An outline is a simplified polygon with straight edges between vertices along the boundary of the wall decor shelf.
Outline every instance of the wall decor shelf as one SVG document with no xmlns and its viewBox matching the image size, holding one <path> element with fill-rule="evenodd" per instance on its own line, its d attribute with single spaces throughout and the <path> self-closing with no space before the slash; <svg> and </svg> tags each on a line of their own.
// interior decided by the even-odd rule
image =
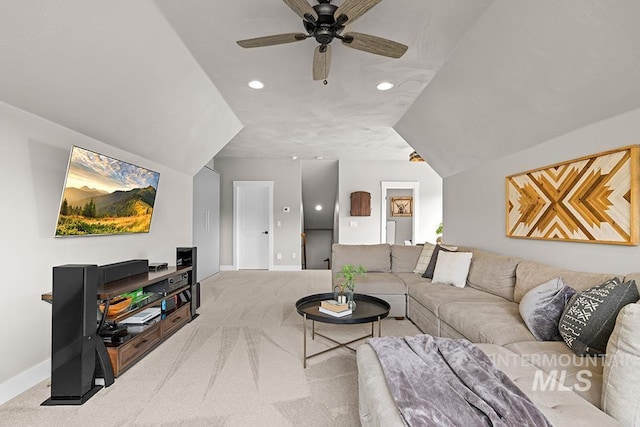
<svg viewBox="0 0 640 427">
<path fill-rule="evenodd" d="M 362 191 L 351 192 L 351 205 L 350 216 L 371 216 L 371 193 Z"/>
</svg>

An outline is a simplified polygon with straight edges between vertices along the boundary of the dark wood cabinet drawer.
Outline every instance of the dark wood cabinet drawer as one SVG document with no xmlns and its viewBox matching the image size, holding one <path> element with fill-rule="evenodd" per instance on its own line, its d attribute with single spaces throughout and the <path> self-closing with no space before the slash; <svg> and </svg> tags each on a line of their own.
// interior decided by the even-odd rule
<svg viewBox="0 0 640 427">
<path fill-rule="evenodd" d="M 164 339 L 175 332 L 187 323 L 188 323 L 191 317 L 189 304 L 185 304 L 169 315 L 161 321 L 161 333 L 162 339 Z"/>
<path fill-rule="evenodd" d="M 160 324 L 156 323 L 143 332 L 132 338 L 124 344 L 117 347 L 107 347 L 114 372 L 114 376 L 118 376 L 125 370 L 139 359 L 146 353 L 161 342 L 161 329 Z"/>
</svg>

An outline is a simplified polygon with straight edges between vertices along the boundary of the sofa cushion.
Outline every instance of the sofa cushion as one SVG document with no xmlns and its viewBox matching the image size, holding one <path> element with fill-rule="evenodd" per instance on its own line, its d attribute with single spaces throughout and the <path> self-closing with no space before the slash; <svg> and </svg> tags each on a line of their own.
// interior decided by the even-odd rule
<svg viewBox="0 0 640 427">
<path fill-rule="evenodd" d="M 640 394 L 640 333 L 640 304 L 629 304 L 622 309 L 618 315 L 615 327 L 608 344 L 606 362 L 603 375 L 602 402 L 602 408 L 605 412 L 618 420 L 625 425 L 631 426 L 640 424 L 640 402 L 638 398 Z"/>
<path fill-rule="evenodd" d="M 407 285 L 395 275 L 387 273 L 374 272 L 372 273 L 367 273 L 365 277 L 361 277 L 356 280 L 355 292 L 357 293 L 385 295 L 386 294 L 399 294 L 406 295 Z"/>
<path fill-rule="evenodd" d="M 415 269 L 423 248 L 419 246 L 403 245 L 391 245 L 391 273 L 404 273 L 413 272 Z"/>
<path fill-rule="evenodd" d="M 481 342 L 502 345 L 522 341 L 531 341 L 536 340 L 520 317 L 517 304 L 509 301 L 501 302 L 450 302 L 439 307 L 439 316 L 442 322 L 445 322 L 473 342 Z"/>
<path fill-rule="evenodd" d="M 596 426 L 600 427 L 621 426 L 621 424 L 588 402 L 577 394 L 563 389 L 555 379 L 549 377 L 538 369 L 525 362 L 516 361 L 517 355 L 504 347 L 488 344 L 477 344 L 477 347 L 487 354 L 494 362 L 533 402 L 548 418 L 554 426 Z M 544 389 L 540 387 L 540 383 L 550 385 Z"/>
<path fill-rule="evenodd" d="M 563 283 L 561 278 L 555 278 L 534 288 L 525 294 L 519 305 L 519 309 L 521 316 L 529 329 L 538 341 L 563 341 L 559 332 L 558 325 L 560 318 L 569 299 L 575 294 L 575 290 L 567 286 Z"/>
<path fill-rule="evenodd" d="M 504 347 L 519 355 L 524 360 L 535 366 L 597 407 L 600 407 L 601 400 L 602 382 L 604 359 L 596 356 L 576 356 L 563 341 L 549 342 L 529 341 L 508 344 Z"/>
<path fill-rule="evenodd" d="M 467 281 L 468 286 L 502 297 L 510 301 L 514 301 L 514 292 L 516 272 L 516 268 L 521 259 L 516 257 L 506 256 L 473 249 L 473 256 Z"/>
<path fill-rule="evenodd" d="M 427 284 L 418 283 L 416 284 L 410 284 L 408 288 L 408 294 L 427 309 L 436 315 L 439 315 L 439 309 L 442 305 L 454 302 L 505 302 L 506 300 L 500 297 L 468 287 L 462 288 L 453 287 L 448 285 L 435 283 Z"/>
<path fill-rule="evenodd" d="M 335 274 L 341 271 L 342 267 L 347 264 L 360 265 L 364 266 L 367 272 L 391 272 L 391 252 L 390 245 L 386 244 L 360 245 L 332 244 L 332 272 Z"/>
<path fill-rule="evenodd" d="M 435 268 L 432 281 L 435 283 L 440 283 L 452 285 L 461 288 L 465 287 L 472 257 L 472 252 L 452 252 L 440 251 L 438 257 Z"/>
<path fill-rule="evenodd" d="M 610 274 L 579 272 L 553 267 L 537 262 L 523 260 L 517 265 L 516 272 L 516 279 L 514 297 L 514 301 L 519 303 L 526 292 L 542 283 L 557 277 L 561 277 L 566 285 L 574 289 L 579 292 L 591 288 L 615 277 L 615 275 Z"/>
<path fill-rule="evenodd" d="M 425 243 L 422 247 L 420 255 L 415 268 L 413 272 L 420 275 L 424 274 L 429 263 L 434 249 L 435 245 L 429 243 Z"/>
<path fill-rule="evenodd" d="M 589 354 L 594 355 L 605 354 L 608 340 L 614 328 L 616 318 L 620 310 L 626 305 L 637 301 L 640 297 L 635 282 L 631 281 L 623 283 L 617 277 L 600 285 L 587 290 L 573 296 L 567 305 L 560 320 L 559 327 L 560 333 L 567 344 L 576 354 L 583 355 Z"/>
<path fill-rule="evenodd" d="M 405 283 L 405 284 L 410 285 L 417 284 L 426 285 L 430 284 L 433 280 L 423 278 L 419 275 L 414 273 L 395 273 L 393 274 Z"/>
<path fill-rule="evenodd" d="M 435 270 L 438 254 L 441 251 L 445 251 L 449 252 L 457 250 L 457 247 L 447 246 L 441 244 L 437 244 L 434 249 L 428 265 L 422 277 L 426 278 L 431 279 L 433 278 L 433 274 Z"/>
</svg>

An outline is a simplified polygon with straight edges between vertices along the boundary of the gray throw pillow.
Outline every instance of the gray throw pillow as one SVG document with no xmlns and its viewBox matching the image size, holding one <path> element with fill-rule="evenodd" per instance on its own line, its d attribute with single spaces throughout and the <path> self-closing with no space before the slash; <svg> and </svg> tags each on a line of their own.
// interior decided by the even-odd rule
<svg viewBox="0 0 640 427">
<path fill-rule="evenodd" d="M 560 319 L 559 328 L 562 337 L 575 354 L 582 355 L 604 355 L 609 338 L 614 328 L 617 315 L 624 306 L 637 301 L 640 297 L 634 280 L 622 283 L 619 278 L 615 278 L 602 284 L 575 295 L 569 301 Z"/>
<path fill-rule="evenodd" d="M 424 278 L 433 279 L 436 264 L 439 251 L 454 252 L 456 249 L 450 249 L 439 244 L 437 244 L 434 249 L 430 260 L 428 265 L 422 277 Z"/>
<path fill-rule="evenodd" d="M 530 331 L 538 341 L 563 341 L 558 328 L 558 324 L 566 305 L 569 300 L 576 292 L 573 288 L 566 286 L 563 282 L 561 278 L 554 278 L 528 291 L 523 297 L 519 305 L 519 310 L 522 318 Z"/>
</svg>

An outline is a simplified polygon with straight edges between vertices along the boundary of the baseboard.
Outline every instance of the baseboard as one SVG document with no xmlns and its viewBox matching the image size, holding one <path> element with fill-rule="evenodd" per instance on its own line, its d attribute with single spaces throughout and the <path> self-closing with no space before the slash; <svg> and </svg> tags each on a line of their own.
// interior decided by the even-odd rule
<svg viewBox="0 0 640 427">
<path fill-rule="evenodd" d="M 275 265 L 269 270 L 272 271 L 300 271 L 302 270 L 301 265 Z"/>
<path fill-rule="evenodd" d="M 0 384 L 0 405 L 1 405 L 17 396 L 37 384 L 50 377 L 51 371 L 51 360 L 47 359 L 39 364 Z"/>
<path fill-rule="evenodd" d="M 233 265 L 220 265 L 220 271 L 237 271 L 237 268 Z"/>
</svg>

